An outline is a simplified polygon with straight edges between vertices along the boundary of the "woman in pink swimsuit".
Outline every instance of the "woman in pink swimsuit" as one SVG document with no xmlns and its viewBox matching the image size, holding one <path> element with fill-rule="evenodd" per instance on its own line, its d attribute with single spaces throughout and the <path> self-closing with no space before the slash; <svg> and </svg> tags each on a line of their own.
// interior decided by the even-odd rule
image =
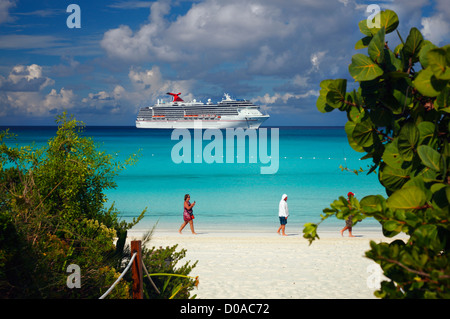
<svg viewBox="0 0 450 319">
<path fill-rule="evenodd" d="M 183 216 L 184 222 L 181 226 L 179 230 L 180 235 L 185 226 L 189 223 L 190 225 L 191 230 L 192 234 L 195 234 L 193 222 L 194 217 L 192 208 L 195 206 L 196 203 L 195 200 L 193 204 L 190 203 L 190 195 L 186 194 L 184 198 L 184 209 Z"/>
</svg>

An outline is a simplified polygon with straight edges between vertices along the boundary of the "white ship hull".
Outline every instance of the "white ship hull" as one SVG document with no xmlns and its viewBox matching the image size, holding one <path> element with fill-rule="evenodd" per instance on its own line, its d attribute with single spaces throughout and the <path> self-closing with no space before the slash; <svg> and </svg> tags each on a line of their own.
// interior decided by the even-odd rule
<svg viewBox="0 0 450 319">
<path fill-rule="evenodd" d="M 229 119 L 207 120 L 170 120 L 154 121 L 136 120 L 136 128 L 157 129 L 195 129 L 199 128 L 204 129 L 225 129 L 229 128 L 258 129 L 263 122 L 269 118 L 268 114 L 263 116 L 255 118 L 239 119 Z"/>
</svg>

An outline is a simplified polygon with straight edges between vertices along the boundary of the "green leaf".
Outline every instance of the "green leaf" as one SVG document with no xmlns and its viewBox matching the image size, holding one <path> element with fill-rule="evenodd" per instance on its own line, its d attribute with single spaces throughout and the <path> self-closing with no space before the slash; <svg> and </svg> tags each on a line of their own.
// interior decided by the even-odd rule
<svg viewBox="0 0 450 319">
<path fill-rule="evenodd" d="M 385 108 L 380 107 L 374 110 L 371 110 L 370 114 L 370 118 L 374 124 L 376 126 L 381 127 L 385 127 L 391 124 L 393 119 L 392 112 Z M 382 102 L 383 104 L 384 102 L 384 98 Z"/>
<path fill-rule="evenodd" d="M 331 80 L 328 84 L 328 91 L 326 95 L 326 103 L 332 107 L 334 108 L 338 108 L 342 106 L 345 100 L 346 88 L 347 80 L 343 79 L 338 79 L 334 80 Z"/>
<path fill-rule="evenodd" d="M 371 121 L 367 119 L 367 120 L 357 123 L 353 131 L 352 136 L 353 138 L 359 146 L 364 147 L 369 147 L 373 145 L 373 125 Z"/>
<path fill-rule="evenodd" d="M 418 142 L 420 135 L 419 131 L 413 123 L 406 123 L 402 128 L 399 135 L 398 140 L 398 148 L 399 152 L 406 161 L 412 161 L 414 154 L 415 148 Z"/>
<path fill-rule="evenodd" d="M 448 86 L 447 85 L 437 97 L 434 104 L 435 108 L 439 111 L 443 111 L 447 113 L 450 113 L 450 87 Z"/>
<path fill-rule="evenodd" d="M 359 145 L 353 137 L 353 132 L 357 123 L 356 123 L 352 121 L 347 121 L 346 125 L 345 126 L 345 132 L 346 130 L 349 145 L 356 151 L 359 152 L 364 152 L 364 148 Z"/>
<path fill-rule="evenodd" d="M 390 73 L 388 75 L 394 78 L 406 78 L 410 76 L 405 72 L 403 72 L 403 64 L 401 60 L 402 59 L 397 58 L 393 52 L 389 50 L 385 49 L 384 50 L 384 58 L 386 65 L 387 69 Z"/>
<path fill-rule="evenodd" d="M 352 77 L 357 81 L 369 81 L 375 79 L 383 74 L 383 70 L 374 62 L 370 58 L 363 54 L 355 54 L 352 58 L 352 62 L 349 66 L 349 71 Z"/>
<path fill-rule="evenodd" d="M 385 164 L 381 166 L 379 174 L 379 179 L 382 185 L 390 191 L 394 191 L 400 189 L 410 178 L 410 171 L 405 169 L 397 169 Z"/>
<path fill-rule="evenodd" d="M 366 48 L 369 44 L 372 39 L 372 36 L 367 36 L 361 39 L 357 42 L 356 41 L 355 48 L 356 50 Z"/>
<path fill-rule="evenodd" d="M 424 43 L 419 53 L 419 60 L 421 64 L 423 69 L 428 67 L 429 61 L 428 63 L 428 58 L 427 53 L 431 50 L 435 48 L 437 48 L 437 46 L 432 43 L 428 41 L 424 41 Z"/>
<path fill-rule="evenodd" d="M 381 16 L 380 18 L 381 26 L 382 27 L 384 27 L 385 31 L 386 34 L 390 33 L 394 31 L 395 31 L 399 24 L 399 20 L 397 15 L 394 11 L 390 10 L 385 10 L 380 12 Z"/>
<path fill-rule="evenodd" d="M 445 88 L 446 82 L 436 79 L 433 72 L 431 68 L 427 68 L 420 71 L 417 76 L 413 82 L 414 87 L 423 95 L 430 97 L 435 97 L 439 95 L 441 91 Z"/>
<path fill-rule="evenodd" d="M 421 33 L 417 28 L 413 27 L 410 31 L 403 48 L 403 52 L 408 60 L 411 56 L 413 62 L 417 62 L 419 59 L 419 52 L 421 48 L 423 41 L 423 37 Z"/>
<path fill-rule="evenodd" d="M 433 72 L 436 78 L 440 80 L 450 80 L 450 65 L 447 64 L 446 59 L 446 50 L 439 48 L 434 48 L 436 49 L 429 50 L 427 54 L 427 59 L 429 66 Z"/>
<path fill-rule="evenodd" d="M 387 34 L 395 31 L 398 26 L 399 22 L 397 14 L 391 10 L 385 10 L 378 13 L 374 18 L 376 22 L 378 18 L 381 25 L 370 28 L 367 25 L 367 20 L 360 21 L 360 29 L 363 34 L 368 35 L 374 35 L 382 28 L 384 28 L 386 33 Z M 370 34 L 366 33 L 370 32 Z"/>
<path fill-rule="evenodd" d="M 370 30 L 367 25 L 367 19 L 361 20 L 358 24 L 360 32 L 366 36 L 371 37 L 372 37 L 372 34 Z"/>
<path fill-rule="evenodd" d="M 396 230 L 399 231 L 398 228 L 401 227 L 401 224 L 395 221 L 391 220 L 392 221 L 388 221 L 383 224 L 384 229 L 391 232 Z"/>
<path fill-rule="evenodd" d="M 327 104 L 327 101 L 326 97 L 330 89 L 329 85 L 334 80 L 322 80 L 320 84 L 321 89 L 320 92 L 319 96 L 316 102 L 316 106 L 320 112 L 325 113 L 330 112 L 334 110 L 334 108 Z"/>
<path fill-rule="evenodd" d="M 403 188 L 396 191 L 388 198 L 387 203 L 387 207 L 392 209 L 413 210 L 423 207 L 426 202 L 426 196 L 424 191 L 420 188 L 416 186 L 410 186 L 412 187 Z"/>
<path fill-rule="evenodd" d="M 398 102 L 398 103 L 390 106 L 394 114 L 401 114 L 405 108 L 406 109 L 411 103 L 412 105 L 413 98 L 412 100 L 411 94 L 408 94 L 408 91 L 404 90 L 401 88 L 400 90 L 394 89 L 393 91 L 393 95 Z"/>
<path fill-rule="evenodd" d="M 384 62 L 384 58 L 385 36 L 385 30 L 383 26 L 374 36 L 370 42 L 368 48 L 368 53 L 371 59 L 377 63 L 378 64 L 380 64 Z"/>
<path fill-rule="evenodd" d="M 403 42 L 402 44 L 401 42 L 399 45 L 398 44 L 396 48 L 395 48 L 393 53 L 397 56 L 400 54 L 404 46 Z"/>
<path fill-rule="evenodd" d="M 398 138 L 395 138 L 392 142 L 387 145 L 386 145 L 382 158 L 385 163 L 391 167 L 395 169 L 401 169 L 404 162 L 404 160 L 400 154 L 399 150 L 398 149 Z"/>
<path fill-rule="evenodd" d="M 347 113 L 348 119 L 353 122 L 355 123 L 359 123 L 364 118 L 365 112 L 363 108 L 355 107 L 351 107 L 351 108 Z M 347 100 L 351 99 L 349 98 L 351 97 L 347 97 Z"/>
<path fill-rule="evenodd" d="M 431 192 L 433 193 L 433 206 L 436 206 L 435 205 L 441 209 L 446 207 L 449 206 L 449 201 L 446 194 L 450 190 L 450 186 L 447 185 L 443 183 L 435 183 L 437 184 L 433 184 L 431 188 Z"/>
<path fill-rule="evenodd" d="M 439 241 L 436 241 L 438 236 L 437 228 L 436 225 L 426 224 L 428 225 L 423 225 L 419 227 L 415 230 L 413 236 L 418 239 L 417 240 L 420 245 L 429 248 L 434 249 L 436 243 L 439 243 Z"/>
<path fill-rule="evenodd" d="M 440 164 L 442 160 L 441 154 L 440 154 L 435 150 L 429 146 L 427 145 L 422 145 L 418 147 L 418 153 L 421 160 L 424 165 L 438 172 L 440 171 Z"/>
<path fill-rule="evenodd" d="M 383 210 L 383 204 L 384 198 L 383 198 L 379 195 L 370 195 L 365 197 L 360 201 L 360 205 L 362 209 L 365 213 L 369 213 L 382 212 Z"/>
<path fill-rule="evenodd" d="M 436 128 L 434 124 L 430 122 L 426 121 L 420 123 L 417 127 L 420 133 L 419 144 L 423 144 L 430 145 L 434 140 L 435 132 Z"/>
</svg>

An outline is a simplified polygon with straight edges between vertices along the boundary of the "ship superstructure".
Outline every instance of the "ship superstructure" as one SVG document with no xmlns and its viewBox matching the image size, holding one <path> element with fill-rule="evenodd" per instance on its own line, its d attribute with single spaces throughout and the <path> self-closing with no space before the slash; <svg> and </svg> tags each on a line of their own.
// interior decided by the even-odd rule
<svg viewBox="0 0 450 319">
<path fill-rule="evenodd" d="M 266 120 L 271 116 L 261 113 L 260 107 L 247 100 L 242 100 L 232 99 L 229 94 L 225 94 L 223 99 L 220 102 L 213 104 L 210 98 L 206 104 L 195 100 L 187 102 L 180 98 L 181 93 L 166 93 L 173 97 L 172 101 L 168 102 L 158 99 L 155 105 L 141 108 L 137 116 L 136 123 L 136 128 L 160 128 L 164 129 L 183 128 L 192 129 L 200 127 L 204 129 L 217 128 L 217 129 L 234 128 L 244 128 L 257 129 Z"/>
</svg>

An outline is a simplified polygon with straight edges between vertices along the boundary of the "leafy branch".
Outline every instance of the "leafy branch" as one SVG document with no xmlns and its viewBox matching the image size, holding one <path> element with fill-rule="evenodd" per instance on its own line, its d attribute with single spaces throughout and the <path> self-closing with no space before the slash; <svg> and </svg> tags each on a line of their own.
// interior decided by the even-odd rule
<svg viewBox="0 0 450 319">
<path fill-rule="evenodd" d="M 354 203 L 351 213 L 359 221 L 368 218 L 375 218 L 381 225 L 384 236 L 393 237 L 402 232 L 408 236 L 407 243 L 396 241 L 391 244 L 372 244 L 366 256 L 381 264 L 385 276 L 391 280 L 383 285 L 376 295 L 386 298 L 450 298 L 450 263 L 448 258 L 450 245 L 450 205 L 450 133 L 450 44 L 439 47 L 424 38 L 417 28 L 412 28 L 404 41 L 397 29 L 399 22 L 397 14 L 389 9 L 379 13 L 380 27 L 369 27 L 364 19 L 358 25 L 364 37 L 356 43 L 355 50 L 367 49 L 367 54 L 359 53 L 353 55 L 348 69 L 351 77 L 360 84 L 358 90 L 347 92 L 347 79 L 327 79 L 320 82 L 320 94 L 315 104 L 320 112 L 325 113 L 337 110 L 347 113 L 348 120 L 345 126 L 348 141 L 353 150 L 365 154 L 360 160 L 372 159 L 372 164 L 368 173 L 377 171 L 380 184 L 385 188 L 387 198 L 380 195 L 369 195 Z M 319 223 L 307 223 L 304 227 L 304 235 L 311 243 L 318 238 L 317 227 L 326 219 L 333 216 L 341 219 L 351 214 L 342 196 L 341 197 L 324 210 Z M 401 43 L 392 51 L 387 44 L 386 35 L 396 31 Z M 360 174 L 364 169 L 352 170 L 341 165 L 340 169 Z M 428 279 L 419 283 L 413 278 L 418 274 Z M 424 269 L 425 264 L 427 269 L 435 269 L 429 274 L 416 269 Z"/>
</svg>

